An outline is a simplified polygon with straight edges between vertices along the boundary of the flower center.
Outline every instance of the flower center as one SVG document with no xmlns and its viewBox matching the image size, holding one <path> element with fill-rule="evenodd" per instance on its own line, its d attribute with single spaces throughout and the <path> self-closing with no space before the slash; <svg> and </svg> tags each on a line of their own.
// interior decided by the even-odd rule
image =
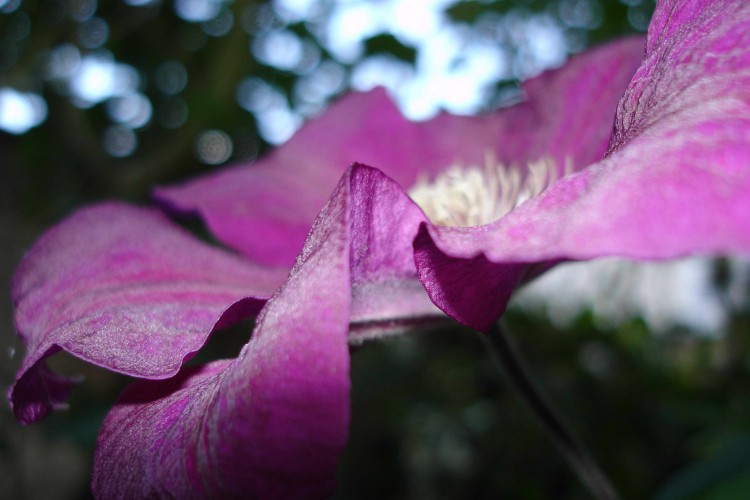
<svg viewBox="0 0 750 500">
<path fill-rule="evenodd" d="M 435 225 L 467 227 L 488 224 L 502 217 L 524 202 L 539 195 L 558 179 L 559 175 L 556 163 L 550 157 L 544 157 L 537 161 L 529 163 L 525 169 L 497 162 L 489 153 L 485 158 L 485 167 L 454 165 L 438 175 L 431 181 L 425 176 L 420 176 L 408 193 L 412 199 Z M 572 171 L 572 163 L 566 159 L 564 176 Z"/>
</svg>

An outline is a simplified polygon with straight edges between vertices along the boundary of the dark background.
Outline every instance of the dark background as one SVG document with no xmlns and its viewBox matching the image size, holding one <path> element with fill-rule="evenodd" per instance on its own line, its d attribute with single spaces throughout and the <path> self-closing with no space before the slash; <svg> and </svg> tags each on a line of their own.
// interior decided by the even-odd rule
<svg viewBox="0 0 750 500">
<path fill-rule="evenodd" d="M 416 29 L 358 23 L 370 13 L 392 7 L 393 2 L 283 2 L 34 0 L 0 0 L 0 207 L 2 295 L 0 326 L 0 385 L 5 389 L 12 379 L 23 350 L 13 332 L 9 291 L 12 272 L 24 251 L 45 228 L 83 204 L 112 197 L 147 204 L 151 186 L 181 180 L 237 161 L 251 161 L 285 139 L 306 119 L 321 112 L 329 100 L 352 87 L 362 90 L 379 84 L 413 91 L 395 97 L 409 116 L 424 119 L 440 109 L 465 113 L 489 111 L 518 99 L 518 82 L 563 61 L 568 55 L 628 33 L 644 31 L 654 5 L 650 0 L 603 0 L 430 2 L 442 33 L 451 33 L 462 51 L 436 48 L 415 37 Z M 750 486 L 750 367 L 746 283 L 734 275 L 731 261 L 717 260 L 710 264 L 713 300 L 723 304 L 727 319 L 716 332 L 698 332 L 678 322 L 658 328 L 636 314 L 617 321 L 582 307 L 565 324 L 523 307 L 513 307 L 505 319 L 539 380 L 627 498 L 742 498 Z M 356 348 L 353 357 L 353 422 L 349 446 L 341 462 L 339 498 L 586 498 L 584 491 L 539 427 L 509 390 L 475 333 L 457 330 L 423 332 Z M 0 498 L 86 498 L 92 452 L 100 422 L 127 380 L 58 354 L 53 364 L 62 371 L 85 374 L 87 381 L 75 390 L 69 409 L 29 428 L 20 427 L 5 404 L 0 411 Z M 248 336 L 250 324 L 227 335 L 215 335 L 202 358 L 234 355 Z M 416 100 L 421 88 L 430 90 L 433 100 Z M 470 84 L 469 101 L 456 98 Z"/>
</svg>

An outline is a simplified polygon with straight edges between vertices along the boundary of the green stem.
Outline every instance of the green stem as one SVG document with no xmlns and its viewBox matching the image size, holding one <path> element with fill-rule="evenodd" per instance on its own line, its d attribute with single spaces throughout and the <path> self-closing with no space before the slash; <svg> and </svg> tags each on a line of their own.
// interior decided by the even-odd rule
<svg viewBox="0 0 750 500">
<path fill-rule="evenodd" d="M 496 324 L 486 335 L 482 335 L 496 362 L 501 366 L 513 388 L 545 429 L 565 459 L 592 496 L 598 500 L 618 500 L 619 496 L 609 480 L 586 447 L 565 424 L 552 404 L 542 393 L 530 376 L 529 371 L 509 336 Z"/>
</svg>

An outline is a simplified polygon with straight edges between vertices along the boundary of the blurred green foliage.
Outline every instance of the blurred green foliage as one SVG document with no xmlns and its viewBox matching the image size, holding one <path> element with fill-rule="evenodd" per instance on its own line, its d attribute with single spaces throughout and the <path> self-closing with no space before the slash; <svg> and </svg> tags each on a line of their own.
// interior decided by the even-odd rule
<svg viewBox="0 0 750 500">
<path fill-rule="evenodd" d="M 332 0 L 315 1 L 309 19 L 291 19 L 275 4 L 242 0 L 220 4 L 222 14 L 233 20 L 226 34 L 207 22 L 188 22 L 165 0 L 132 7 L 121 0 L 98 3 L 94 0 L 8 0 L 0 4 L 0 60 L 0 86 L 40 94 L 48 104 L 48 117 L 42 124 L 19 136 L 0 133 L 3 166 L 3 202 L 50 222 L 84 202 L 109 197 L 144 200 L 155 183 L 172 182 L 215 168 L 200 161 L 195 154 L 196 139 L 202 131 L 216 129 L 226 132 L 233 142 L 233 153 L 224 162 L 251 160 L 270 146 L 258 130 L 258 113 L 249 112 L 237 103 L 237 90 L 247 77 L 269 84 L 284 97 L 291 110 L 306 117 L 320 106 L 305 110 L 301 108 L 299 84 L 311 70 L 327 61 L 343 71 L 345 86 L 333 88 L 333 94 L 346 90 L 346 82 L 358 62 L 371 55 L 387 53 L 412 66 L 418 53 L 410 41 L 384 31 L 364 38 L 364 53 L 353 61 L 338 60 L 325 44 L 326 15 L 334 13 L 337 3 Z M 109 54 L 115 62 L 132 66 L 141 79 L 136 89 L 152 103 L 153 115 L 147 125 L 134 128 L 138 148 L 123 158 L 113 157 L 104 145 L 106 132 L 113 123 L 105 101 L 82 107 L 76 104 L 64 79 L 49 77 L 51 52 L 62 46 L 75 47 L 81 56 Z M 573 51 L 646 28 L 637 19 L 649 19 L 652 1 L 543 0 L 449 3 L 446 14 L 457 26 L 485 30 L 500 16 L 510 13 L 519 18 L 541 15 L 560 26 Z M 313 47 L 310 66 L 282 67 L 257 59 L 263 49 L 254 49 L 268 33 L 291 32 L 306 47 Z M 185 66 L 188 75 L 184 90 L 165 93 L 159 82 L 159 67 L 167 61 Z M 92 19 L 103 21 L 109 30 L 103 45 L 86 49 L 82 33 Z M 164 125 L 168 115 L 184 107 L 185 123 Z M 520 57 L 519 41 L 506 39 L 504 48 Z M 496 81 L 496 93 L 515 81 L 507 77 Z M 486 102 L 496 102 L 497 95 L 489 94 Z M 321 106 L 334 94 L 323 96 Z M 28 28 L 16 37 L 21 25 Z"/>
<path fill-rule="evenodd" d="M 675 331 L 663 337 L 654 337 L 638 319 L 617 328 L 607 327 L 587 314 L 563 331 L 546 320 L 514 310 L 505 316 L 534 372 L 571 425 L 589 446 L 625 498 L 647 498 L 659 492 L 658 498 L 743 498 L 729 495 L 745 485 L 750 467 L 750 414 L 746 397 L 750 382 L 746 330 L 721 340 L 699 339 L 687 331 Z M 365 346 L 353 356 L 353 391 L 354 413 L 350 443 L 341 472 L 341 490 L 337 498 L 588 498 L 548 439 L 498 374 L 475 333 L 466 331 L 437 331 Z"/>
</svg>

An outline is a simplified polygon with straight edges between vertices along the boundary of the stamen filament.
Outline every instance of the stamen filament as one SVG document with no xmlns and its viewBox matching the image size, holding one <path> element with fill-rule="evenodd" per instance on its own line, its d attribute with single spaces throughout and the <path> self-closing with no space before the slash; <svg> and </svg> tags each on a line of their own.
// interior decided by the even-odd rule
<svg viewBox="0 0 750 500">
<path fill-rule="evenodd" d="M 529 163 L 526 169 L 522 169 L 515 165 L 508 166 L 495 160 L 494 155 L 489 153 L 485 155 L 485 167 L 453 165 L 430 181 L 426 176 L 421 176 L 409 191 L 409 195 L 423 210 L 435 225 L 466 227 L 484 225 L 499 219 L 526 201 L 537 196 L 558 180 L 559 171 L 555 162 L 550 157 L 544 157 L 537 161 Z M 566 160 L 563 175 L 567 175 L 572 169 L 571 162 Z"/>
</svg>

